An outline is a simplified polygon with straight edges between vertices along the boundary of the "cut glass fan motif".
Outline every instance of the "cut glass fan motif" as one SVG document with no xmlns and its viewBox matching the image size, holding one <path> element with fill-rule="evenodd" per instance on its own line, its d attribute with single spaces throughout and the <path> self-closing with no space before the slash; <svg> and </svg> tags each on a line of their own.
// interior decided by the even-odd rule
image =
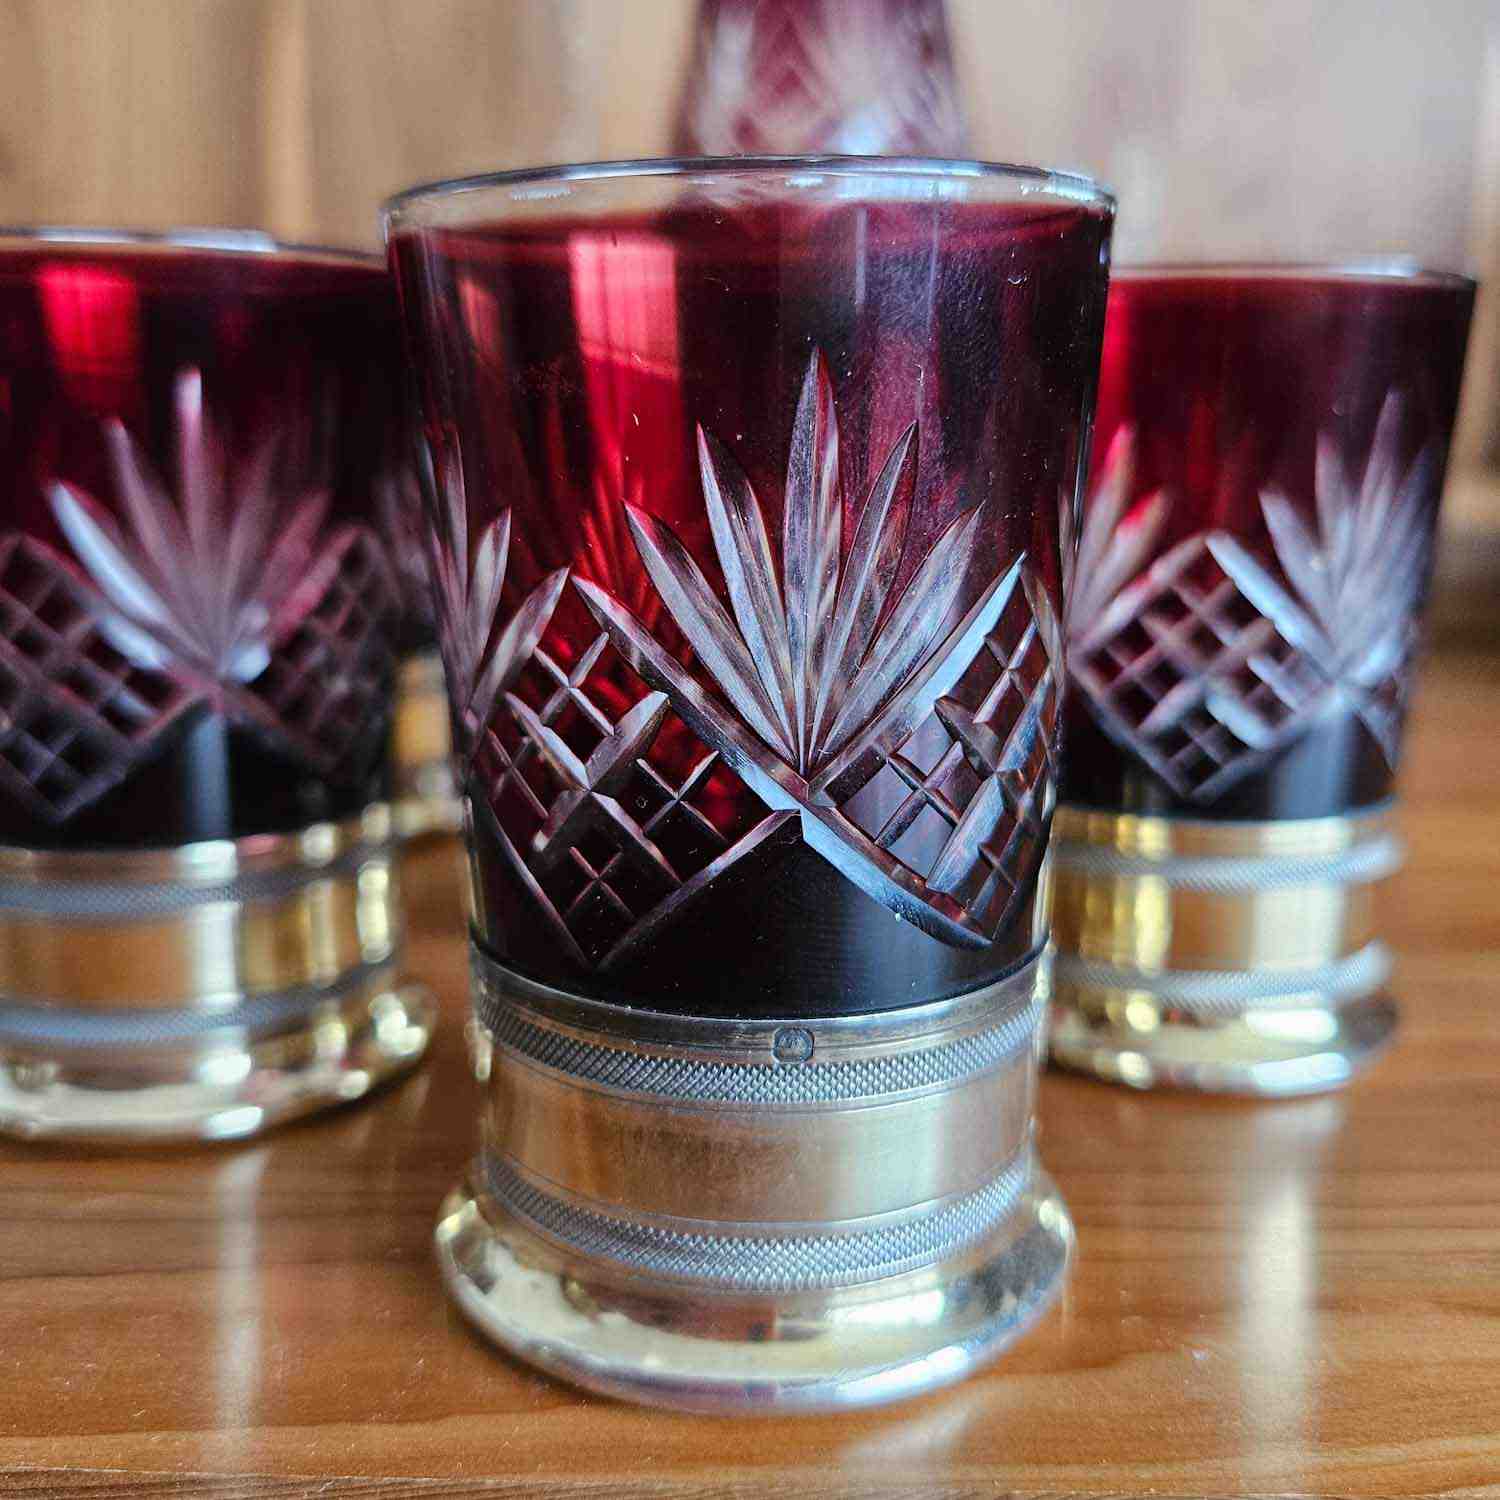
<svg viewBox="0 0 1500 1500">
<path fill-rule="evenodd" d="M 1133 475 L 1131 433 L 1117 433 L 1086 511 L 1073 571 L 1068 618 L 1069 670 L 1101 727 L 1180 794 L 1207 803 L 1331 715 L 1356 712 L 1394 768 L 1412 661 L 1416 608 L 1429 561 L 1423 513 L 1436 475 L 1436 459 L 1429 447 L 1403 473 L 1396 462 L 1401 403 L 1392 396 L 1384 404 L 1361 482 L 1354 483 L 1330 437 L 1319 441 L 1315 480 L 1316 529 L 1304 522 L 1287 496 L 1269 489 L 1260 496 L 1274 562 L 1263 561 L 1228 533 L 1216 530 L 1190 536 L 1143 569 L 1166 519 L 1166 499 L 1159 491 L 1125 512 Z"/>
<path fill-rule="evenodd" d="M 432 579 L 440 647 L 462 737 L 457 746 L 461 786 L 497 702 L 530 656 L 546 628 L 568 576 L 566 567 L 550 574 L 527 596 L 510 620 L 500 627 L 499 615 L 509 556 L 511 532 L 510 510 L 504 511 L 484 528 L 471 556 L 467 496 L 461 460 L 455 449 L 435 477 L 439 498 L 437 527 L 430 530 Z"/>
<path fill-rule="evenodd" d="M 388 630 L 396 600 L 385 549 L 363 526 L 326 524 L 328 497 L 311 489 L 288 502 L 276 489 L 277 442 L 268 442 L 233 475 L 205 413 L 199 373 L 186 370 L 175 387 L 180 501 L 173 500 L 121 423 L 106 429 L 120 518 L 72 484 L 55 483 L 48 499 L 81 570 L 35 538 L 7 537 L 0 567 L 0 608 L 5 611 L 0 677 L 7 704 L 0 749 L 5 779 L 35 809 L 57 822 L 66 819 L 123 779 L 183 714 L 198 704 L 257 728 L 325 775 L 338 776 L 383 721 L 391 663 Z"/>
<path fill-rule="evenodd" d="M 540 648 L 533 658 L 551 680 L 540 710 L 513 693 L 485 736 L 481 755 L 504 854 L 578 961 L 607 968 L 739 862 L 799 836 L 865 892 L 933 936 L 962 946 L 986 947 L 1010 918 L 1039 863 L 1053 798 L 1060 632 L 1045 593 L 1024 576 L 1022 559 L 985 583 L 965 609 L 983 508 L 960 515 L 917 561 L 900 590 L 918 450 L 914 424 L 898 438 L 872 486 L 850 538 L 844 537 L 836 410 L 822 357 L 813 358 L 799 402 L 787 471 L 779 571 L 761 504 L 729 450 L 700 429 L 699 454 L 704 500 L 729 602 L 728 610 L 674 532 L 641 508 L 627 509 L 640 560 L 704 675 L 675 659 L 634 612 L 596 583 L 575 576 L 574 586 L 604 632 L 569 670 Z M 588 685 L 604 652 L 618 652 L 652 691 L 630 707 L 606 711 Z M 732 773 L 755 793 L 767 815 L 725 828 L 715 817 L 714 778 Z M 556 726 L 564 715 L 594 743 L 586 756 Z M 501 826 L 534 830 L 515 843 Z"/>
</svg>

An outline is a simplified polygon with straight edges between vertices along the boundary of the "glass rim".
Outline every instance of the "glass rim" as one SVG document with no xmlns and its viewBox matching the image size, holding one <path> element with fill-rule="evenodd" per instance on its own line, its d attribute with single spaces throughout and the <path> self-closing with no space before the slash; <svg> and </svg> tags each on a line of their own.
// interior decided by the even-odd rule
<svg viewBox="0 0 1500 1500">
<path fill-rule="evenodd" d="M 417 184 L 385 199 L 379 214 L 388 237 L 393 226 L 427 204 L 446 202 L 466 194 L 506 189 L 652 178 L 689 178 L 699 175 L 720 179 L 798 171 L 845 176 L 917 177 L 1006 181 L 1032 185 L 1032 191 L 1050 193 L 1061 201 L 1086 204 L 1113 213 L 1117 205 L 1113 192 L 1085 174 L 1026 165 L 962 158 L 820 154 L 650 157 L 546 165 L 443 178 Z"/>
<path fill-rule="evenodd" d="M 385 258 L 377 252 L 284 240 L 260 229 L 204 226 L 181 226 L 168 229 L 149 229 L 72 225 L 0 225 L 0 251 L 21 247 L 138 250 L 158 253 L 179 250 L 208 251 L 248 259 L 281 258 L 385 268 Z"/>
<path fill-rule="evenodd" d="M 1197 260 L 1113 263 L 1110 281 L 1182 280 L 1239 281 L 1273 280 L 1307 284 L 1324 280 L 1345 283 L 1388 281 L 1407 284 L 1477 290 L 1477 279 L 1465 273 L 1426 265 L 1414 258 L 1397 255 L 1369 255 L 1324 261 L 1308 260 Z"/>
</svg>

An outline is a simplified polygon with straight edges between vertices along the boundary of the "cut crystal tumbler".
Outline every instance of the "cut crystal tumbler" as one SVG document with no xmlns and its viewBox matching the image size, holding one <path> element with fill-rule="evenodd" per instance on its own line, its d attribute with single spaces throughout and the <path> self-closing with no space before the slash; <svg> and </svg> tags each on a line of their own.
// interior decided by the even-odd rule
<svg viewBox="0 0 1500 1500">
<path fill-rule="evenodd" d="M 1028 170 L 923 161 L 813 158 L 628 164 L 499 177 L 414 191 L 392 204 L 388 225 L 432 460 L 431 546 L 472 873 L 474 1036 L 484 1099 L 480 1154 L 437 1230 L 443 1270 L 462 1308 L 499 1343 L 586 1386 L 693 1408 L 828 1407 L 888 1400 L 957 1377 L 1033 1321 L 1058 1290 L 1072 1236 L 1065 1209 L 1033 1154 L 1033 1101 L 1045 1006 L 1043 869 L 1057 773 L 1063 606 L 1060 514 L 1075 498 L 1097 370 L 1112 204 L 1087 183 Z"/>
<path fill-rule="evenodd" d="M 1117 272 L 1111 288 L 1093 458 L 1066 618 L 1070 680 L 1064 780 L 1055 838 L 1057 981 L 1052 1047 L 1056 1060 L 1121 1082 L 1279 1096 L 1341 1086 L 1391 1037 L 1396 1011 L 1384 988 L 1390 961 L 1374 927 L 1374 887 L 1400 861 L 1391 803 L 1474 286 L 1460 277 L 1375 266 L 1363 268 L 1210 267 Z"/>
<path fill-rule="evenodd" d="M 127 1141 L 247 1135 L 281 1119 L 359 1096 L 421 1056 L 430 1024 L 426 1000 L 398 981 L 400 918 L 386 757 L 398 594 L 395 563 L 377 522 L 375 494 L 390 461 L 399 382 L 396 300 L 380 263 L 347 254 L 284 248 L 257 235 L 132 236 L 81 230 L 0 235 L 0 1131 Z"/>
</svg>

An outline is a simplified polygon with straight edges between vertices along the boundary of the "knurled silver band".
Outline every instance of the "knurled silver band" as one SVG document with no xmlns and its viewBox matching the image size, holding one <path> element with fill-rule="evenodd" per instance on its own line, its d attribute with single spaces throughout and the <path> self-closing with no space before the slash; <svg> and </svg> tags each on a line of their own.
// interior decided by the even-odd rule
<svg viewBox="0 0 1500 1500">
<path fill-rule="evenodd" d="M 390 858 L 396 846 L 393 842 L 359 845 L 324 863 L 246 874 L 229 881 L 198 885 L 189 882 L 137 883 L 126 881 L 31 881 L 0 880 L 0 909 L 63 921 L 144 920 L 174 915 L 207 904 L 277 902 L 316 882 L 350 877 L 373 860 Z"/>
<path fill-rule="evenodd" d="M 819 1062 L 819 1051 L 834 1050 L 846 1055 L 853 1050 L 847 1018 L 840 1018 L 834 1039 L 821 1036 L 825 1023 L 809 1019 L 768 1027 L 757 1040 L 739 1038 L 740 1046 L 717 1045 L 720 1023 L 682 1018 L 677 1024 L 679 1044 L 619 1043 L 617 1038 L 563 1023 L 526 1005 L 521 981 L 476 949 L 471 950 L 475 1017 L 496 1045 L 531 1063 L 610 1090 L 681 1101 L 773 1105 L 867 1101 L 947 1087 L 1008 1064 L 1033 1044 L 1043 1020 L 1046 998 L 1035 960 L 986 991 L 987 1002 L 960 1027 L 936 1025 L 931 1034 L 870 1047 L 877 1055 Z M 728 1062 L 692 1055 L 695 1049 L 711 1048 L 736 1059 Z"/>
<path fill-rule="evenodd" d="M 1248 1009 L 1300 1009 L 1312 1004 L 1322 1007 L 1335 1007 L 1375 991 L 1389 976 L 1391 964 L 1389 950 L 1377 940 L 1333 964 L 1280 972 L 1263 968 L 1245 971 L 1177 971 L 1153 972 L 1089 960 L 1059 953 L 1054 964 L 1057 985 L 1135 993 L 1166 1006 L 1210 1019 L 1237 1017 Z"/>
<path fill-rule="evenodd" d="M 973 1193 L 921 1208 L 869 1228 L 857 1220 L 845 1229 L 822 1228 L 813 1233 L 791 1233 L 783 1225 L 736 1225 L 732 1232 L 698 1233 L 665 1224 L 623 1220 L 548 1193 L 492 1152 L 481 1157 L 480 1173 L 485 1191 L 507 1211 L 539 1233 L 581 1255 L 607 1261 L 630 1273 L 690 1282 L 720 1290 L 770 1294 L 815 1291 L 853 1285 L 923 1268 L 957 1253 L 992 1233 L 1014 1212 L 1031 1182 L 1035 1160 L 1028 1142 L 995 1178 Z"/>
<path fill-rule="evenodd" d="M 1313 857 L 1200 856 L 1170 855 L 1158 857 L 1123 853 L 1111 848 L 1064 839 L 1055 840 L 1052 847 L 1055 868 L 1084 875 L 1120 878 L 1156 877 L 1178 888 L 1232 894 L 1272 889 L 1328 884 L 1363 884 L 1381 879 L 1399 869 L 1404 857 L 1404 846 L 1397 836 L 1386 833 L 1360 843 L 1340 853 Z"/>
<path fill-rule="evenodd" d="M 311 985 L 260 995 L 223 1009 L 153 1009 L 86 1012 L 57 1006 L 16 1006 L 0 1004 L 0 1046 L 54 1046 L 76 1049 L 166 1045 L 195 1042 L 219 1033 L 231 1031 L 265 1036 L 305 1021 L 317 1007 L 339 1003 L 378 982 L 394 983 L 395 965 L 387 962 L 361 965 L 328 984 Z"/>
</svg>

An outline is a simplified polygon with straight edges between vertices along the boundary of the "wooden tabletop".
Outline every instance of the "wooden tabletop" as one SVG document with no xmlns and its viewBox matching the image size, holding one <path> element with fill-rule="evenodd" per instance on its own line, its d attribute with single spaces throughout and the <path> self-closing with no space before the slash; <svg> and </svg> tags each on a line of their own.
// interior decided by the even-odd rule
<svg viewBox="0 0 1500 1500">
<path fill-rule="evenodd" d="M 433 1213 L 470 1147 L 474 1107 L 460 1036 L 465 1000 L 454 847 L 432 844 L 412 860 L 412 968 L 439 991 L 448 1019 L 424 1073 L 372 1102 L 248 1145 L 123 1158 L 0 1145 L 0 1471 L 0 1492 L 57 1495 L 541 1494 L 654 1497 L 972 1495 L 1019 1492 L 1405 1494 L 1500 1484 L 1500 665 L 1451 656 L 1432 665 L 1423 684 L 1405 784 L 1411 859 L 1385 903 L 1406 1021 L 1397 1052 L 1348 1093 L 1279 1105 L 1141 1095 L 1055 1075 L 1043 1084 L 1043 1151 L 1077 1218 L 1081 1256 L 1060 1308 L 995 1368 L 952 1391 L 891 1410 L 847 1417 L 737 1421 L 656 1414 L 580 1395 L 516 1365 L 475 1338 L 441 1294 L 429 1248 Z"/>
</svg>

